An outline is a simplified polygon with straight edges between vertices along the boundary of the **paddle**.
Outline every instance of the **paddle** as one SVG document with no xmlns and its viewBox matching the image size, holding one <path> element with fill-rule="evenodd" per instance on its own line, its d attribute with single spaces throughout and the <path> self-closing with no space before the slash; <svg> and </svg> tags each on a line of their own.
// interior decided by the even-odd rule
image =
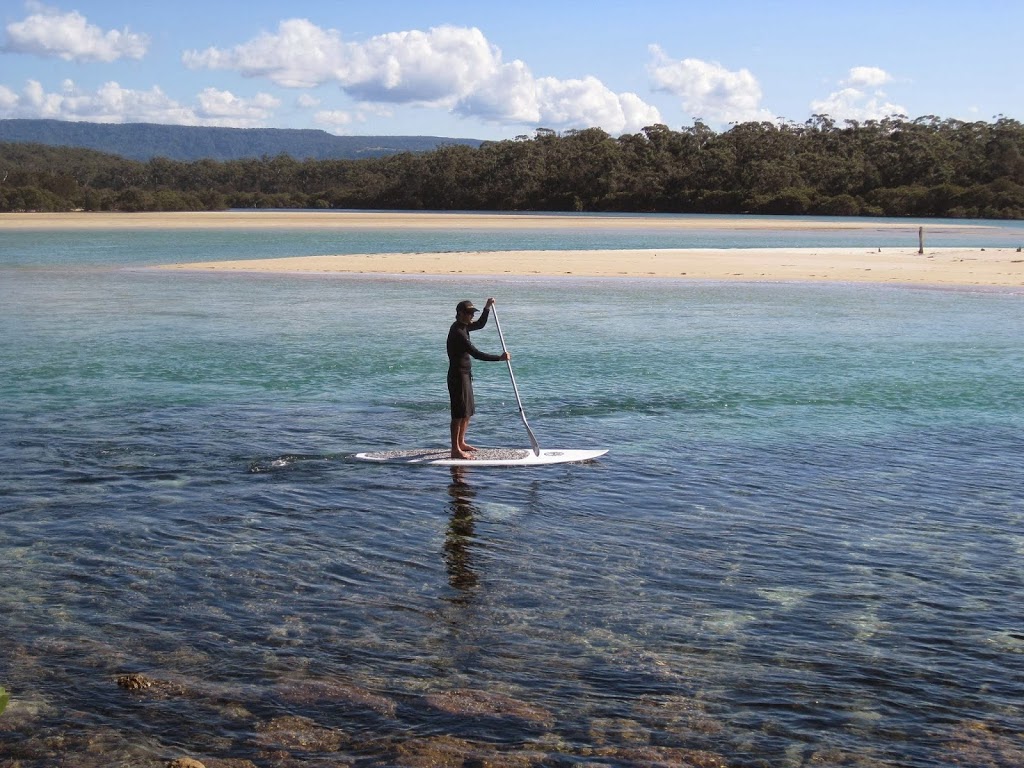
<svg viewBox="0 0 1024 768">
<path fill-rule="evenodd" d="M 540 450 L 539 444 L 535 436 L 526 419 L 511 363 L 510 359 L 507 361 L 509 373 L 519 410 L 519 414 L 528 433 L 529 439 L 535 456 L 540 456 Z M 507 354 L 508 352 L 496 310 L 496 306 L 492 304 L 491 309 L 499 335 L 503 351 Z"/>
</svg>

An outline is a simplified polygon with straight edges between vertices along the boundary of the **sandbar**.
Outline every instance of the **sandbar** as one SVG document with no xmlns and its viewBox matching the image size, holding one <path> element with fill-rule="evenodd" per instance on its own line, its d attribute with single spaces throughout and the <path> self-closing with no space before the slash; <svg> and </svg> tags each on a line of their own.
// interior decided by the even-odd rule
<svg viewBox="0 0 1024 768">
<path fill-rule="evenodd" d="M 297 211 L 233 210 L 214 212 L 115 213 L 0 213 L 0 231 L 165 230 L 407 230 L 441 231 L 517 229 L 526 230 L 641 230 L 665 232 L 694 230 L 809 231 L 860 230 L 898 234 L 905 247 L 679 249 L 545 250 L 356 254 L 171 264 L 156 269 L 241 273 L 264 272 L 275 273 L 464 276 L 516 276 L 602 278 L 666 278 L 723 281 L 807 281 L 906 284 L 910 285 L 1024 287 L 1024 254 L 1014 248 L 937 247 L 918 254 L 918 222 L 870 219 L 807 219 L 779 216 L 691 216 L 590 214 L 351 211 Z M 985 230 L 985 224 L 937 222 L 925 224 L 926 232 Z"/>
<path fill-rule="evenodd" d="M 1011 248 L 935 248 L 919 254 L 916 248 L 841 248 L 804 248 L 553 250 L 480 251 L 470 252 L 354 254 L 172 264 L 157 269 L 233 273 L 256 273 L 402 275 L 485 277 L 490 276 L 604 278 L 674 278 L 686 280 L 782 282 L 796 281 L 874 283 L 941 286 L 1024 287 L 1024 255 Z"/>
</svg>

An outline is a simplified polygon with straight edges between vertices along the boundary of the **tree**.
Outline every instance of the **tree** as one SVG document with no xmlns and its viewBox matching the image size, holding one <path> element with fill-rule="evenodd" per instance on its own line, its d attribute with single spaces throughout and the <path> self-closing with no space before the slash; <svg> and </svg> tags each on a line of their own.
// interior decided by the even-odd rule
<svg viewBox="0 0 1024 768">
<path fill-rule="evenodd" d="M 17 143 L 0 144 L 0 210 L 186 210 L 234 207 L 316 207 L 410 209 L 553 210 L 738 213 L 749 212 L 879 215 L 1024 217 L 1024 125 L 1001 116 L 989 123 L 894 115 L 878 120 L 837 122 L 828 115 L 815 115 L 804 123 L 747 122 L 719 134 L 699 120 L 676 131 L 661 123 L 616 138 L 595 127 L 561 133 L 539 127 L 533 136 L 469 146 L 440 146 L 429 152 L 405 152 L 357 160 L 301 160 L 282 154 L 237 160 L 184 162 L 162 158 L 139 162 L 88 150 Z"/>
</svg>

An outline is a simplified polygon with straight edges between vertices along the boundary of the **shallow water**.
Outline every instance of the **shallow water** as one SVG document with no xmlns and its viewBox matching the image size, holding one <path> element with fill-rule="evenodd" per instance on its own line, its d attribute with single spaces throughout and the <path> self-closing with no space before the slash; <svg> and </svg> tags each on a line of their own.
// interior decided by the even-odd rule
<svg viewBox="0 0 1024 768">
<path fill-rule="evenodd" d="M 134 267 L 166 261 L 282 254 L 287 242 L 243 232 L 3 236 L 0 272 L 0 390 L 5 406 L 0 415 L 0 681 L 13 695 L 0 721 L 0 764 L 158 765 L 179 754 L 264 765 L 471 765 L 731 765 L 740 766 L 1021 764 L 1024 686 L 1024 490 L 1018 461 L 1024 450 L 1024 303 L 1020 294 L 850 286 L 723 284 L 693 282 L 164 274 Z M 529 422 L 544 447 L 608 447 L 612 452 L 594 464 L 504 470 L 365 465 L 349 458 L 357 450 L 443 446 L 447 431 L 443 342 L 455 300 L 496 295 Z M 476 364 L 479 413 L 470 434 L 481 446 L 527 446 L 504 365 Z M 154 684 L 136 691 L 120 687 L 117 678 L 136 672 Z M 493 326 L 473 334 L 478 347 L 500 349 Z M 294 255 L 333 246 L 295 235 Z"/>
</svg>

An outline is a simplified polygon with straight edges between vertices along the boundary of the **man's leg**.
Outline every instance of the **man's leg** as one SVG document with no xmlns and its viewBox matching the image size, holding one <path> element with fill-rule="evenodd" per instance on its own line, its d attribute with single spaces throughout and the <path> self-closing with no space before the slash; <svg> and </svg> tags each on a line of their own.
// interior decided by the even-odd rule
<svg viewBox="0 0 1024 768">
<path fill-rule="evenodd" d="M 466 417 L 462 421 L 459 432 L 459 449 L 463 452 L 475 451 L 476 447 L 469 445 L 466 441 L 466 436 L 470 420 L 470 417 Z"/>
<path fill-rule="evenodd" d="M 468 425 L 468 418 L 453 418 L 451 421 L 451 458 L 467 458 L 462 448 L 466 429 Z"/>
</svg>

